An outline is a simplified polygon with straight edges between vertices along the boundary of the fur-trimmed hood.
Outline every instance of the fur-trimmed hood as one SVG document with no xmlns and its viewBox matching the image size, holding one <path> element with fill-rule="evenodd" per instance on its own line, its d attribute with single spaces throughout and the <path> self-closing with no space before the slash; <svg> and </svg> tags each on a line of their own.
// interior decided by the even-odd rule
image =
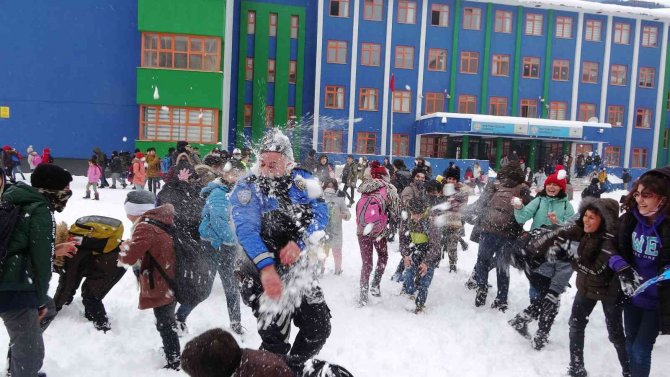
<svg viewBox="0 0 670 377">
<path fill-rule="evenodd" d="M 615 235 L 618 230 L 619 204 L 616 200 L 607 198 L 602 198 L 586 197 L 581 201 L 578 213 L 579 213 L 579 218 L 576 222 L 583 228 L 583 223 L 582 219 L 586 210 L 590 207 L 596 208 L 600 214 L 605 224 L 604 228 L 606 232 Z"/>
</svg>

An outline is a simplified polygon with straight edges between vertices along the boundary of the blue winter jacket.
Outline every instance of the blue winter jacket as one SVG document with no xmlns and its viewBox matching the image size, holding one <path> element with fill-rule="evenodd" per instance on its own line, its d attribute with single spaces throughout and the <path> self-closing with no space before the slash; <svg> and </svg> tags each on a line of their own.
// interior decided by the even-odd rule
<svg viewBox="0 0 670 377">
<path fill-rule="evenodd" d="M 263 214 L 279 209 L 279 203 L 276 197 L 265 195 L 255 181 L 255 177 L 251 176 L 239 181 L 230 197 L 231 212 L 238 240 L 248 257 L 255 265 L 258 270 L 270 265 L 279 264 L 278 256 L 271 252 L 261 236 Z M 295 183 L 296 176 L 302 176 L 305 180 L 312 179 L 311 174 L 301 169 L 294 169 L 291 174 L 293 182 L 288 191 L 288 196 L 292 205 L 305 205 L 310 207 L 312 212 L 312 220 L 305 226 L 303 237 L 295 240 L 301 250 L 305 249 L 305 239 L 317 231 L 325 229 L 328 223 L 328 207 L 322 197 L 316 198 L 309 198 L 306 187 L 300 188 Z M 281 224 L 271 224 L 275 226 L 281 226 Z M 295 219 L 296 223 L 301 220 Z"/>
<path fill-rule="evenodd" d="M 233 230 L 230 215 L 230 203 L 228 195 L 231 189 L 226 185 L 215 181 L 209 184 L 201 190 L 200 196 L 207 199 L 203 208 L 199 228 L 201 238 L 210 241 L 213 247 L 217 249 L 223 244 L 228 245 L 233 245 L 237 243 L 237 239 Z"/>
</svg>

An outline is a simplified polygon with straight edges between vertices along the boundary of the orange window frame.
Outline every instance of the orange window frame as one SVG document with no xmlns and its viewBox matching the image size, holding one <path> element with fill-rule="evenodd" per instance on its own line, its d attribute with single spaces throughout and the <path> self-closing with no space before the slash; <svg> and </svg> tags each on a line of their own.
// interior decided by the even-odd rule
<svg viewBox="0 0 670 377">
<path fill-rule="evenodd" d="M 417 12 L 417 5 L 416 1 L 406 0 L 400 0 L 398 3 L 398 9 L 397 22 L 401 24 L 416 24 Z M 401 13 L 402 15 L 404 10 L 404 19 L 401 19 Z M 413 17 L 410 20 L 410 12 Z"/>
<path fill-rule="evenodd" d="M 414 57 L 414 47 L 410 46 L 396 46 L 395 64 L 395 68 L 404 69 L 413 69 Z M 406 62 L 409 66 L 405 66 Z M 400 65 L 398 64 L 400 61 Z"/>
<path fill-rule="evenodd" d="M 361 65 L 366 66 L 380 66 L 381 48 L 381 44 L 369 43 L 362 43 L 361 50 Z M 377 64 L 373 64 L 375 55 L 376 57 Z"/>
<path fill-rule="evenodd" d="M 295 84 L 297 81 L 297 61 L 291 60 L 290 62 L 289 60 L 289 65 L 288 82 L 291 84 Z"/>
<path fill-rule="evenodd" d="M 489 112 L 490 115 L 503 116 L 507 116 L 507 107 L 508 101 L 506 97 L 490 97 Z"/>
<path fill-rule="evenodd" d="M 277 13 L 269 13 L 269 36 L 274 37 L 276 37 L 277 33 L 277 29 L 278 15 Z"/>
<path fill-rule="evenodd" d="M 254 80 L 253 79 L 254 59 L 253 57 L 247 57 L 246 59 L 245 72 L 245 80 L 248 81 Z"/>
<path fill-rule="evenodd" d="M 270 83 L 274 83 L 276 78 L 276 61 L 273 59 L 268 59 L 267 70 L 267 82 Z"/>
<path fill-rule="evenodd" d="M 460 68 L 460 73 L 467 74 L 477 74 L 478 70 L 479 53 L 470 51 L 461 51 Z"/>
<path fill-rule="evenodd" d="M 603 160 L 606 166 L 619 166 L 621 159 L 621 146 L 606 146 L 604 152 L 604 156 Z"/>
<path fill-rule="evenodd" d="M 444 112 L 445 97 L 443 93 L 435 92 L 427 92 L 425 95 L 425 101 L 424 114 L 430 114 L 438 112 Z"/>
<path fill-rule="evenodd" d="M 186 140 L 190 142 L 205 143 L 215 143 L 218 139 L 218 109 L 202 108 L 174 107 L 168 107 L 168 121 L 160 120 L 160 112 L 166 107 L 162 106 L 141 105 L 139 117 L 140 129 L 139 135 L 145 140 L 160 141 L 175 141 L 184 140 L 185 136 L 181 134 L 181 129 L 175 136 L 175 130 L 183 128 L 186 135 Z M 173 123 L 175 119 L 174 114 L 176 110 L 185 111 L 185 117 L 186 123 L 180 124 Z M 143 119 L 145 109 L 153 108 L 155 112 L 155 122 L 147 121 Z M 158 130 L 169 126 L 170 140 L 158 139 Z M 199 115 L 204 111 L 212 112 L 212 125 L 206 125 L 203 121 L 204 117 Z M 188 130 L 198 126 L 200 135 L 198 139 L 189 138 L 190 131 Z M 212 136 L 211 140 L 207 140 L 203 139 L 203 129 L 210 129 Z M 152 125 L 154 128 L 154 138 L 144 137 L 148 130 L 146 129 Z M 194 118 L 190 115 L 195 112 L 199 113 Z M 198 122 L 192 122 L 192 119 L 198 119 Z"/>
<path fill-rule="evenodd" d="M 560 38 L 567 39 L 572 38 L 572 32 L 573 18 L 568 16 L 560 16 L 556 18 L 556 27 L 555 34 L 556 38 Z"/>
<path fill-rule="evenodd" d="M 533 117 L 533 118 L 538 116 L 538 105 L 537 100 L 531 99 L 522 99 L 520 103 L 520 116 L 524 118 L 523 111 L 524 107 L 526 107 L 527 108 L 526 113 L 527 113 L 525 117 L 529 117 L 527 118 Z M 534 114 L 531 114 L 531 109 L 534 109 Z"/>
<path fill-rule="evenodd" d="M 650 129 L 652 125 L 652 113 L 650 109 L 646 108 L 637 108 L 636 112 L 635 123 L 635 128 Z"/>
<path fill-rule="evenodd" d="M 325 94 L 324 107 L 330 109 L 344 109 L 344 86 L 325 86 Z M 332 104 L 329 104 L 329 97 L 333 99 Z M 340 106 L 337 104 L 339 103 L 343 104 Z M 340 96 L 342 97 L 340 102 Z"/>
<path fill-rule="evenodd" d="M 243 123 L 243 127 L 248 128 L 252 127 L 253 111 L 253 105 L 249 104 L 245 104 L 244 106 Z"/>
<path fill-rule="evenodd" d="M 648 155 L 647 148 L 632 148 L 632 152 L 631 167 L 636 168 L 646 168 Z"/>
<path fill-rule="evenodd" d="M 445 4 L 431 4 L 431 26 L 442 27 L 449 27 L 449 5 Z M 433 17 L 436 12 L 438 15 L 438 24 L 433 23 Z M 441 20 L 445 20 L 444 22 Z"/>
<path fill-rule="evenodd" d="M 596 111 L 596 107 L 595 104 L 587 103 L 581 103 L 583 104 L 579 104 L 579 109 L 578 120 L 583 122 L 587 122 L 590 118 L 595 116 Z"/>
<path fill-rule="evenodd" d="M 529 78 L 540 79 L 540 65 L 541 61 L 539 57 L 522 57 L 522 78 Z M 526 73 L 526 66 L 528 66 L 528 73 Z"/>
<path fill-rule="evenodd" d="M 481 26 L 481 8 L 475 7 L 464 7 L 463 10 L 463 30 L 480 30 Z"/>
<path fill-rule="evenodd" d="M 430 48 L 428 56 L 428 67 L 427 67 L 429 71 L 447 71 L 447 49 L 438 49 Z M 431 61 L 435 58 L 435 66 L 431 69 Z M 443 58 L 440 60 L 440 56 Z M 440 63 L 441 60 L 441 65 Z"/>
<path fill-rule="evenodd" d="M 570 77 L 569 66 L 569 60 L 555 59 L 552 64 L 552 80 L 557 81 L 569 81 Z M 563 76 L 563 71 L 564 67 L 567 71 L 564 78 Z"/>
<path fill-rule="evenodd" d="M 494 54 L 492 57 L 492 65 L 491 76 L 501 76 L 505 77 L 509 76 L 510 62 L 510 55 L 498 54 Z"/>
<path fill-rule="evenodd" d="M 376 133 L 372 132 L 357 132 L 356 154 L 375 154 L 376 150 L 376 140 L 377 138 Z M 372 140 L 372 148 L 369 148 L 370 142 Z"/>
<path fill-rule="evenodd" d="M 643 29 L 642 41 L 641 45 L 644 47 L 658 47 L 658 28 L 654 26 L 644 26 Z M 651 39 L 653 35 L 653 40 Z"/>
<path fill-rule="evenodd" d="M 298 38 L 299 26 L 299 16 L 295 15 L 291 15 L 291 21 L 290 38 L 292 39 L 296 39 Z"/>
<path fill-rule="evenodd" d="M 407 91 L 395 90 L 393 93 L 393 102 L 392 111 L 399 113 L 411 113 L 411 92 Z"/>
<path fill-rule="evenodd" d="M 323 152 L 330 153 L 341 153 L 343 145 L 343 131 L 327 130 L 323 130 Z"/>
<path fill-rule="evenodd" d="M 599 63 L 586 61 L 582 63 L 582 67 L 581 82 L 584 83 L 588 83 L 597 84 L 599 75 Z"/>
<path fill-rule="evenodd" d="M 394 133 L 392 136 L 392 151 L 394 156 L 405 156 L 409 155 L 409 134 L 398 134 Z"/>
<path fill-rule="evenodd" d="M 584 39 L 587 41 L 600 42 L 602 38 L 602 22 L 599 20 L 586 20 L 585 34 Z"/>
<path fill-rule="evenodd" d="M 555 102 L 550 102 L 549 107 L 549 119 L 560 120 L 565 120 L 567 116 L 567 102 L 561 101 L 553 101 Z M 555 117 L 552 117 L 552 113 L 555 114 Z"/>
<path fill-rule="evenodd" d="M 141 67 L 145 67 L 184 70 L 214 72 L 220 71 L 220 62 L 221 38 L 217 37 L 162 33 L 157 33 L 143 32 L 141 39 L 142 42 Z M 187 68 L 175 68 L 175 54 L 180 55 L 186 55 Z M 186 51 L 176 50 L 176 38 L 186 38 Z M 201 68 L 190 68 L 191 56 L 199 56 L 201 60 Z M 161 57 L 165 55 L 170 57 L 171 65 L 161 66 Z M 170 48 L 165 48 L 161 47 L 161 39 L 170 37 Z M 215 48 L 215 50 L 210 52 L 207 51 L 208 40 L 213 40 Z M 147 46 L 147 38 L 154 38 L 155 44 L 155 49 L 151 46 Z M 147 60 L 145 56 L 149 54 L 153 55 L 153 61 L 157 64 L 151 65 Z M 214 60 L 212 69 L 205 69 L 207 63 L 213 56 Z M 194 41 L 199 42 L 201 47 L 199 51 L 193 48 Z"/>
<path fill-rule="evenodd" d="M 359 110 L 364 111 L 378 111 L 379 101 L 379 90 L 375 88 L 360 88 L 359 93 Z M 370 101 L 371 96 L 375 98 L 374 102 Z"/>
<path fill-rule="evenodd" d="M 631 29 L 630 24 L 626 23 L 614 23 L 614 34 L 613 43 L 618 44 L 622 44 L 626 45 L 630 44 L 630 33 Z"/>
<path fill-rule="evenodd" d="M 255 33 L 256 21 L 256 12 L 254 11 L 248 11 L 247 16 L 247 34 L 252 35 L 256 34 Z"/>
<path fill-rule="evenodd" d="M 512 12 L 500 10 L 496 10 L 494 28 L 494 32 L 503 33 L 512 33 L 512 18 L 513 20 Z"/>
<path fill-rule="evenodd" d="M 640 72 L 638 82 L 638 86 L 642 88 L 654 88 L 655 72 L 655 68 L 651 67 L 640 67 Z M 644 83 L 646 85 L 641 85 Z"/>
<path fill-rule="evenodd" d="M 329 40 L 327 44 L 327 63 L 338 64 L 347 64 L 347 55 L 348 43 L 345 41 Z"/>
<path fill-rule="evenodd" d="M 476 114 L 476 96 L 472 95 L 460 95 L 458 101 L 458 112 L 466 114 Z"/>
<path fill-rule="evenodd" d="M 543 36 L 543 24 L 544 18 L 542 14 L 530 13 L 526 15 L 526 22 L 524 31 L 525 35 L 536 36 Z"/>
<path fill-rule="evenodd" d="M 274 106 L 268 104 L 265 108 L 265 118 L 266 128 L 273 128 L 274 126 L 274 115 L 275 113 Z"/>
<path fill-rule="evenodd" d="M 627 85 L 627 66 L 623 65 L 612 65 L 610 68 L 610 84 L 617 86 L 623 86 Z"/>
<path fill-rule="evenodd" d="M 338 17 L 345 18 L 349 17 L 350 4 L 350 0 L 330 0 L 328 14 L 333 17 Z M 338 14 L 334 15 L 335 14 L 332 14 L 333 6 L 333 2 L 337 3 Z M 344 7 L 345 11 L 343 12 L 342 10 Z M 345 13 L 343 14 L 339 13 L 341 12 Z M 343 5 L 346 4 L 346 6 Z"/>
<path fill-rule="evenodd" d="M 624 106 L 618 105 L 610 105 L 608 107 L 607 120 L 609 124 L 613 127 L 623 127 L 625 109 Z"/>
<path fill-rule="evenodd" d="M 375 0 L 371 2 L 365 1 L 364 4 L 364 19 L 374 21 L 381 21 L 383 18 L 383 0 Z M 375 16 L 379 13 L 379 17 Z"/>
</svg>

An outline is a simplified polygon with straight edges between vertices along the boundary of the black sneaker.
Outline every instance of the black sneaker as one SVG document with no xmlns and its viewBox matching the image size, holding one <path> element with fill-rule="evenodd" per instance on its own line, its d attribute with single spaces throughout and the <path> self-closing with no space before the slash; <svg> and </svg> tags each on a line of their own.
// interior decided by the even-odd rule
<svg viewBox="0 0 670 377">
<path fill-rule="evenodd" d="M 422 314 L 425 310 L 425 305 L 417 305 L 415 310 L 414 313 L 417 314 Z"/>
<path fill-rule="evenodd" d="M 539 351 L 542 350 L 548 341 L 548 335 L 541 331 L 538 331 L 535 336 L 531 341 L 531 345 L 534 349 Z"/>
<path fill-rule="evenodd" d="M 465 284 L 466 288 L 470 290 L 473 290 L 477 288 L 477 284 L 475 280 L 472 277 L 468 279 Z"/>
<path fill-rule="evenodd" d="M 570 366 L 567 372 L 570 377 L 587 377 L 588 373 L 587 372 L 583 366 Z"/>
<path fill-rule="evenodd" d="M 449 266 L 449 273 L 453 272 L 457 272 L 457 268 L 455 264 L 454 266 L 453 264 Z"/>
<path fill-rule="evenodd" d="M 375 297 L 380 297 L 381 295 L 380 287 L 378 286 L 372 286 L 370 289 L 370 294 Z"/>
<path fill-rule="evenodd" d="M 528 331 L 528 323 L 530 322 L 530 318 L 523 313 L 522 312 L 507 322 L 508 324 L 526 339 L 532 339 Z"/>
<path fill-rule="evenodd" d="M 507 302 L 504 302 L 497 299 L 495 299 L 491 306 L 491 308 L 501 310 L 499 311 L 504 312 L 508 309 L 508 305 Z"/>
<path fill-rule="evenodd" d="M 96 330 L 101 331 L 104 333 L 111 330 L 111 326 L 110 322 L 105 320 L 106 321 L 98 321 L 94 322 L 94 326 Z"/>
<path fill-rule="evenodd" d="M 477 289 L 477 291 L 475 301 L 475 307 L 479 307 L 483 306 L 486 302 L 487 293 L 487 289 L 481 288 L 481 287 Z"/>
</svg>

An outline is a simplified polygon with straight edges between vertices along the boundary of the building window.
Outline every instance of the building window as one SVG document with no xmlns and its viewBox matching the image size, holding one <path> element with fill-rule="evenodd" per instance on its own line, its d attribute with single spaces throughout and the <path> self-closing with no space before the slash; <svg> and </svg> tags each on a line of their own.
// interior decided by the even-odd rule
<svg viewBox="0 0 670 377">
<path fill-rule="evenodd" d="M 376 150 L 376 133 L 368 132 L 357 132 L 357 137 L 356 154 L 375 154 Z"/>
<path fill-rule="evenodd" d="M 461 53 L 461 63 L 460 72 L 468 74 L 475 74 L 478 72 L 478 68 L 479 52 L 471 52 L 465 51 Z"/>
<path fill-rule="evenodd" d="M 523 57 L 523 67 L 522 78 L 540 78 L 540 58 L 536 57 Z"/>
<path fill-rule="evenodd" d="M 438 112 L 444 112 L 444 100 L 445 98 L 443 93 L 427 92 L 425 95 L 425 114 L 430 114 Z"/>
<path fill-rule="evenodd" d="M 607 122 L 613 127 L 622 127 L 624 120 L 624 106 L 616 105 L 610 105 L 607 109 Z"/>
<path fill-rule="evenodd" d="M 630 43 L 630 24 L 624 23 L 614 23 L 614 43 L 617 44 L 626 44 L 626 45 Z"/>
<path fill-rule="evenodd" d="M 409 155 L 409 135 L 405 134 L 393 134 L 392 143 L 392 152 L 394 156 L 405 156 Z"/>
<path fill-rule="evenodd" d="M 632 154 L 631 167 L 634 168 L 647 168 L 647 149 L 645 148 L 632 148 Z"/>
<path fill-rule="evenodd" d="M 169 34 L 149 33 L 142 33 L 142 57 L 141 66 L 158 68 L 179 69 L 202 71 L 220 71 L 220 53 L 221 39 L 214 37 L 205 37 Z"/>
<path fill-rule="evenodd" d="M 537 118 L 538 116 L 537 101 L 533 99 L 522 99 L 521 102 L 521 117 L 530 118 Z"/>
<path fill-rule="evenodd" d="M 344 87 L 340 86 L 326 86 L 325 95 L 325 108 L 336 109 L 344 109 Z"/>
<path fill-rule="evenodd" d="M 654 88 L 655 68 L 647 67 L 642 67 L 640 68 L 639 79 L 639 86 L 645 88 Z"/>
<path fill-rule="evenodd" d="M 299 16 L 291 16 L 291 23 L 290 38 L 292 39 L 296 39 L 298 38 L 299 26 Z"/>
<path fill-rule="evenodd" d="M 398 4 L 398 15 L 397 22 L 403 24 L 416 24 L 417 5 L 415 1 L 400 0 Z"/>
<path fill-rule="evenodd" d="M 480 30 L 481 22 L 481 9 L 474 7 L 465 7 L 464 10 L 463 25 L 463 29 L 468 30 Z"/>
<path fill-rule="evenodd" d="M 425 136 L 421 138 L 420 149 L 420 155 L 422 156 L 434 158 L 443 158 L 447 156 L 448 138 L 445 136 Z"/>
<path fill-rule="evenodd" d="M 273 128 L 274 126 L 274 106 L 266 106 L 265 117 L 265 127 L 268 128 Z"/>
<path fill-rule="evenodd" d="M 277 33 L 277 26 L 278 14 L 276 13 L 270 13 L 269 16 L 269 36 L 274 37 L 276 37 Z"/>
<path fill-rule="evenodd" d="M 449 23 L 449 6 L 444 4 L 431 4 L 431 25 L 436 26 L 447 27 Z"/>
<path fill-rule="evenodd" d="M 297 118 L 296 115 L 296 111 L 295 107 L 291 106 L 287 107 L 287 121 L 286 126 L 289 128 L 295 127 Z"/>
<path fill-rule="evenodd" d="M 501 116 L 507 116 L 507 97 L 490 97 L 490 101 L 489 112 L 490 115 Z"/>
<path fill-rule="evenodd" d="M 361 88 L 359 94 L 360 92 L 359 99 L 359 110 L 368 111 L 378 111 L 379 93 L 378 89 L 368 88 Z"/>
<path fill-rule="evenodd" d="M 627 66 L 623 65 L 612 65 L 610 68 L 610 85 L 625 86 L 627 83 Z"/>
<path fill-rule="evenodd" d="M 243 122 L 243 127 L 248 128 L 252 127 L 253 108 L 251 104 L 245 104 L 244 107 Z"/>
<path fill-rule="evenodd" d="M 444 49 L 429 49 L 428 66 L 428 71 L 446 71 L 447 65 L 447 51 Z"/>
<path fill-rule="evenodd" d="M 596 108 L 595 104 L 589 104 L 583 103 L 579 105 L 579 109 L 578 120 L 584 122 L 588 122 L 591 118 L 595 117 L 596 112 Z"/>
<path fill-rule="evenodd" d="M 509 76 L 510 62 L 510 55 L 500 55 L 494 54 L 492 57 L 492 73 L 491 71 L 492 76 Z"/>
<path fill-rule="evenodd" d="M 397 90 L 393 92 L 393 112 L 404 113 L 411 113 L 411 91 L 397 91 Z"/>
<path fill-rule="evenodd" d="M 645 47 L 657 47 L 658 32 L 658 28 L 653 26 L 645 26 L 644 28 L 643 26 L 642 42 L 642 46 Z"/>
<path fill-rule="evenodd" d="M 652 113 L 650 109 L 644 108 L 639 108 L 636 110 L 635 127 L 638 128 L 651 128 L 652 118 Z"/>
<path fill-rule="evenodd" d="M 616 166 L 620 166 L 621 151 L 621 147 L 617 146 L 606 146 L 604 152 L 604 158 L 603 158 L 605 166 L 610 167 Z"/>
<path fill-rule="evenodd" d="M 253 57 L 247 57 L 246 59 L 245 74 L 245 80 L 248 81 L 252 81 L 253 79 L 254 59 Z"/>
<path fill-rule="evenodd" d="M 254 11 L 248 11 L 247 18 L 247 34 L 251 35 L 255 34 L 256 16 L 256 12 Z"/>
<path fill-rule="evenodd" d="M 276 61 L 273 59 L 268 59 L 267 70 L 267 82 L 269 83 L 273 83 L 275 82 L 276 72 Z"/>
<path fill-rule="evenodd" d="M 512 12 L 507 11 L 497 10 L 495 14 L 495 22 L 494 31 L 501 33 L 512 33 L 512 18 L 513 20 Z"/>
<path fill-rule="evenodd" d="M 556 101 L 554 102 L 550 102 L 549 109 L 549 119 L 558 120 L 566 120 L 567 106 L 567 102 L 562 102 Z"/>
<path fill-rule="evenodd" d="M 349 17 L 349 0 L 330 0 L 330 13 L 329 11 L 330 16 L 339 17 Z"/>
<path fill-rule="evenodd" d="M 465 114 L 477 114 L 476 105 L 476 97 L 471 95 L 459 95 L 458 106 L 458 112 Z"/>
<path fill-rule="evenodd" d="M 572 38 L 572 32 L 573 18 L 571 17 L 560 16 L 556 18 L 556 27 L 555 34 L 556 38 L 568 38 L 566 39 Z"/>
<path fill-rule="evenodd" d="M 218 119 L 218 110 L 214 109 L 187 108 L 160 106 L 150 106 L 142 105 L 140 108 L 141 117 L 140 122 L 140 136 L 142 140 L 161 141 L 174 141 L 185 140 L 189 142 L 200 143 L 214 143 L 217 141 Z"/>
<path fill-rule="evenodd" d="M 383 4 L 382 0 L 364 0 L 364 20 L 380 21 L 382 20 Z"/>
<path fill-rule="evenodd" d="M 599 64 L 595 62 L 583 62 L 582 67 L 582 83 L 598 83 L 598 76 Z"/>
<path fill-rule="evenodd" d="M 413 63 L 414 47 L 406 46 L 396 46 L 395 64 L 395 68 L 408 69 L 413 69 Z"/>
<path fill-rule="evenodd" d="M 381 48 L 380 44 L 368 43 L 362 43 L 361 48 L 361 65 L 366 66 L 380 66 L 380 58 Z"/>
<path fill-rule="evenodd" d="M 526 15 L 526 19 L 525 34 L 535 36 L 542 36 L 543 32 L 543 14 L 536 14 L 530 13 Z"/>
<path fill-rule="evenodd" d="M 327 63 L 342 64 L 346 64 L 347 56 L 347 41 L 337 41 L 329 40 L 327 47 Z"/>
<path fill-rule="evenodd" d="M 586 41 L 601 42 L 602 22 L 598 20 L 586 20 L 585 34 L 584 38 Z"/>
<path fill-rule="evenodd" d="M 323 130 L 323 152 L 330 153 L 341 153 L 343 149 L 343 131 Z"/>
<path fill-rule="evenodd" d="M 290 61 L 289 62 L 289 67 L 288 82 L 292 84 L 295 84 L 297 80 L 297 62 L 293 60 L 292 60 Z"/>
<path fill-rule="evenodd" d="M 552 80 L 559 81 L 569 81 L 569 60 L 554 60 L 552 70 Z"/>
</svg>

